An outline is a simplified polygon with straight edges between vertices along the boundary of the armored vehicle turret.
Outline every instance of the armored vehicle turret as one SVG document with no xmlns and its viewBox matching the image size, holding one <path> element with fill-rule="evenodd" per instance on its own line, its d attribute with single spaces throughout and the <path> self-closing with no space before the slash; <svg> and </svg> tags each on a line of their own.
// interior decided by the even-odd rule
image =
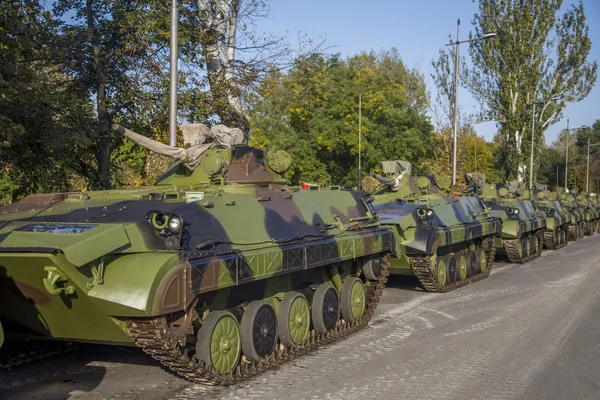
<svg viewBox="0 0 600 400">
<path fill-rule="evenodd" d="M 240 142 L 241 133 L 221 126 L 196 130 L 183 148 L 165 146 L 118 126 L 116 130 L 146 147 L 177 160 L 154 186 L 127 190 L 98 191 L 31 195 L 20 202 L 0 208 L 0 318 L 6 337 L 3 349 L 25 338 L 60 343 L 68 341 L 137 346 L 183 378 L 200 383 L 233 384 L 343 337 L 366 326 L 377 305 L 388 275 L 388 258 L 394 242 L 390 229 L 381 225 L 365 193 L 354 191 L 311 191 L 287 186 L 281 175 L 292 161 L 287 153 L 251 148 Z"/>
<path fill-rule="evenodd" d="M 472 174 L 466 174 L 466 180 L 470 183 L 463 195 L 469 196 L 476 194 L 480 195 L 486 206 L 491 209 L 491 214 L 502 220 L 502 233 L 496 242 L 496 247 L 504 250 L 510 262 L 517 263 L 523 263 L 541 255 L 543 240 L 543 235 L 546 228 L 546 219 L 536 208 L 534 204 L 530 199 L 523 197 L 524 189 L 519 182 L 513 181 L 508 184 L 500 183 L 485 183 L 485 180 L 481 180 L 481 174 L 476 180 Z"/>
<path fill-rule="evenodd" d="M 412 176 L 410 163 L 403 161 L 387 161 L 381 163 L 384 175 L 372 174 L 382 184 L 374 192 L 374 207 L 378 214 L 382 225 L 393 228 L 396 247 L 402 248 L 390 260 L 391 273 L 415 275 L 425 290 L 435 292 L 445 292 L 489 276 L 493 264 L 495 249 L 493 244 L 496 236 L 500 235 L 500 221 L 489 214 L 477 196 L 461 198 L 450 196 L 449 191 L 451 184 L 450 178 L 446 176 Z"/>
<path fill-rule="evenodd" d="M 530 194 L 530 197 L 534 202 L 538 210 L 545 214 L 546 224 L 546 228 L 544 232 L 544 248 L 551 250 L 555 250 L 563 247 L 568 244 L 568 227 L 571 217 L 566 209 L 563 208 L 559 200 L 555 197 L 543 185 L 537 185 Z"/>
<path fill-rule="evenodd" d="M 585 211 L 575 200 L 572 194 L 567 192 L 562 188 L 558 188 L 557 192 L 553 193 L 560 201 L 564 209 L 566 209 L 570 215 L 569 228 L 569 240 L 573 240 L 577 241 L 583 238 L 585 234 Z"/>
</svg>

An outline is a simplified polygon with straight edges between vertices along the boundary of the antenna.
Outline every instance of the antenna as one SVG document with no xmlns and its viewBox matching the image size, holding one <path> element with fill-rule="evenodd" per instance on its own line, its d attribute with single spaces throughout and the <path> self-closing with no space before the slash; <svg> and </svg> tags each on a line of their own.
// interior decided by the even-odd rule
<svg viewBox="0 0 600 400">
<path fill-rule="evenodd" d="M 358 190 L 361 191 L 362 189 L 362 181 L 361 158 L 362 136 L 362 93 L 359 93 L 359 145 L 358 168 Z"/>
<path fill-rule="evenodd" d="M 169 146 L 176 146 L 177 139 L 176 135 L 177 129 L 177 79 L 178 73 L 177 69 L 178 51 L 178 17 L 177 0 L 172 0 L 171 7 L 170 46 L 170 92 L 169 115 Z"/>
<path fill-rule="evenodd" d="M 476 175 L 478 171 L 477 168 L 477 142 L 478 136 L 476 133 L 475 138 L 475 169 Z"/>
</svg>

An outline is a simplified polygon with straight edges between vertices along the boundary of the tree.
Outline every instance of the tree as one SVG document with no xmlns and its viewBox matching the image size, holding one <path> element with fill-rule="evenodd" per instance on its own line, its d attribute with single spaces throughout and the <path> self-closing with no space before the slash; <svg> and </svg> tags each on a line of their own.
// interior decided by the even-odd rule
<svg viewBox="0 0 600 400">
<path fill-rule="evenodd" d="M 248 133 L 250 126 L 243 108 L 242 94 L 253 88 L 264 76 L 274 69 L 284 69 L 292 64 L 289 60 L 294 53 L 298 52 L 295 62 L 305 59 L 322 48 L 324 41 L 315 42 L 305 35 L 298 35 L 300 49 L 295 50 L 290 46 L 285 37 L 278 37 L 271 35 L 257 35 L 253 28 L 256 21 L 268 16 L 270 10 L 268 0 L 198 0 L 200 41 L 210 88 L 210 104 L 222 123 L 226 125 L 239 128 Z"/>
<path fill-rule="evenodd" d="M 379 53 L 365 53 L 345 59 L 335 56 L 325 57 L 317 55 L 299 62 L 285 74 L 275 70 L 265 79 L 250 100 L 249 116 L 252 129 L 251 144 L 286 150 L 294 156 L 293 168 L 287 174 L 287 178 L 294 183 L 302 181 L 356 185 L 358 176 L 359 112 L 358 96 L 362 92 L 362 161 L 365 174 L 378 168 L 379 161 L 401 159 L 412 161 L 415 172 L 426 172 L 426 161 L 432 147 L 432 127 L 426 115 L 426 92 L 422 76 L 404 65 L 396 50 Z"/>
<path fill-rule="evenodd" d="M 429 169 L 435 173 L 452 175 L 453 139 L 453 130 L 455 83 L 451 61 L 454 57 L 454 47 L 446 51 L 440 50 L 438 59 L 431 62 L 434 71 L 431 75 L 437 90 L 435 101 L 428 93 L 428 106 L 437 130 L 435 136 L 434 161 Z M 456 110 L 458 114 L 457 147 L 457 182 L 464 183 L 464 174 L 476 170 L 490 176 L 493 170 L 492 152 L 485 139 L 478 137 L 473 127 L 470 123 L 471 116 L 461 115 L 460 107 Z"/>
<path fill-rule="evenodd" d="M 483 114 L 485 118 L 498 121 L 503 139 L 502 163 L 507 166 L 506 178 L 523 180 L 526 175 L 531 140 L 532 104 L 533 100 L 546 99 L 536 107 L 535 160 L 534 175 L 539 163 L 544 131 L 552 124 L 560 120 L 562 110 L 570 103 L 580 101 L 588 95 L 596 80 L 597 63 L 588 61 L 591 45 L 582 2 L 571 6 L 561 17 L 556 16 L 562 4 L 562 0 L 479 0 L 479 11 L 473 19 L 475 37 L 494 30 L 498 36 L 490 40 L 470 42 L 469 52 L 473 62 L 473 68 L 468 68 L 463 64 L 463 80 L 469 89 L 484 107 Z"/>
<path fill-rule="evenodd" d="M 13 202 L 32 192 L 58 191 L 70 191 L 70 166 L 76 163 L 81 151 L 87 144 L 85 139 L 90 121 L 91 108 L 88 100 L 71 96 L 65 87 L 63 75 L 54 62 L 58 55 L 56 44 L 58 22 L 35 0 L 12 0 L 3 4 L 0 10 L 0 168 L 0 204 Z"/>
</svg>

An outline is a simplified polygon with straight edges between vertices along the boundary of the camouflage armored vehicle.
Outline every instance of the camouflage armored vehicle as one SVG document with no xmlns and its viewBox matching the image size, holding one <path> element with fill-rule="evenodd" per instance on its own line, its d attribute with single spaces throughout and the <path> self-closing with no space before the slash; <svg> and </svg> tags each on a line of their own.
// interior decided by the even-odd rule
<svg viewBox="0 0 600 400">
<path fill-rule="evenodd" d="M 384 175 L 372 174 L 382 184 L 374 192 L 374 207 L 379 215 L 381 225 L 393 227 L 396 243 L 401 249 L 390 260 L 390 272 L 398 274 L 407 274 L 416 276 L 425 290 L 433 292 L 446 292 L 489 276 L 495 255 L 494 240 L 500 233 L 500 221 L 489 214 L 477 196 L 460 198 L 449 196 L 450 180 L 447 176 L 410 176 L 411 164 L 405 161 L 386 161 L 381 163 Z"/>
<path fill-rule="evenodd" d="M 524 190 L 519 182 L 513 182 L 509 184 L 499 183 L 485 183 L 485 174 L 466 174 L 466 179 L 469 184 L 464 195 L 479 194 L 486 205 L 491 209 L 491 214 L 502 220 L 502 234 L 496 241 L 496 247 L 503 249 L 511 263 L 523 263 L 541 255 L 546 225 L 546 219 L 536 208 L 531 200 L 523 196 Z"/>
<path fill-rule="evenodd" d="M 584 213 L 584 231 L 585 235 L 592 235 L 596 234 L 599 230 L 600 226 L 600 211 L 592 202 L 589 196 L 585 193 L 578 193 L 580 194 L 573 193 L 576 197 L 576 201 L 580 208 Z"/>
<path fill-rule="evenodd" d="M 558 188 L 556 194 L 564 208 L 570 213 L 569 232 L 569 240 L 577 241 L 583 238 L 585 234 L 585 211 L 575 200 L 572 194 L 565 192 L 563 188 Z"/>
<path fill-rule="evenodd" d="M 546 223 L 546 227 L 543 238 L 544 249 L 556 250 L 566 246 L 568 244 L 569 234 L 568 228 L 571 217 L 565 208 L 564 209 L 556 197 L 553 197 L 551 192 L 541 185 L 537 185 L 530 194 L 530 197 L 534 202 L 538 210 L 545 214 Z"/>
<path fill-rule="evenodd" d="M 137 346 L 171 370 L 189 380 L 202 383 L 227 384 L 238 382 L 367 326 L 377 304 L 388 276 L 387 256 L 393 248 L 391 229 L 381 226 L 364 192 L 348 191 L 311 191 L 290 188 L 280 174 L 291 164 L 286 152 L 271 152 L 236 144 L 236 134 L 221 128 L 221 133 L 207 132 L 213 139 L 189 141 L 190 148 L 166 147 L 118 126 L 120 133 L 155 151 L 178 159 L 153 187 L 139 189 L 32 195 L 15 204 L 0 207 L 0 319 L 7 335 L 3 349 L 23 339 L 34 339 L 35 343 L 85 342 Z"/>
</svg>

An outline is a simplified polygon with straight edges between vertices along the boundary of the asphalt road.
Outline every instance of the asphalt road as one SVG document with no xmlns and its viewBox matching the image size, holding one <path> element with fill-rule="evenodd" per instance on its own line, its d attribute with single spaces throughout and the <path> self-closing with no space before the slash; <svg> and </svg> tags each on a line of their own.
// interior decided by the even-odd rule
<svg viewBox="0 0 600 400">
<path fill-rule="evenodd" d="M 397 277 L 391 279 L 371 326 L 350 338 L 267 373 L 245 384 L 230 388 L 215 388 L 192 384 L 171 375 L 136 349 L 95 346 L 87 346 L 67 355 L 59 356 L 0 373 L 0 399 L 290 399 L 541 399 L 600 399 L 600 234 L 574 243 L 559 251 L 545 252 L 542 257 L 522 266 L 497 262 L 490 278 L 447 294 L 430 294 L 419 291 L 415 280 Z"/>
</svg>

